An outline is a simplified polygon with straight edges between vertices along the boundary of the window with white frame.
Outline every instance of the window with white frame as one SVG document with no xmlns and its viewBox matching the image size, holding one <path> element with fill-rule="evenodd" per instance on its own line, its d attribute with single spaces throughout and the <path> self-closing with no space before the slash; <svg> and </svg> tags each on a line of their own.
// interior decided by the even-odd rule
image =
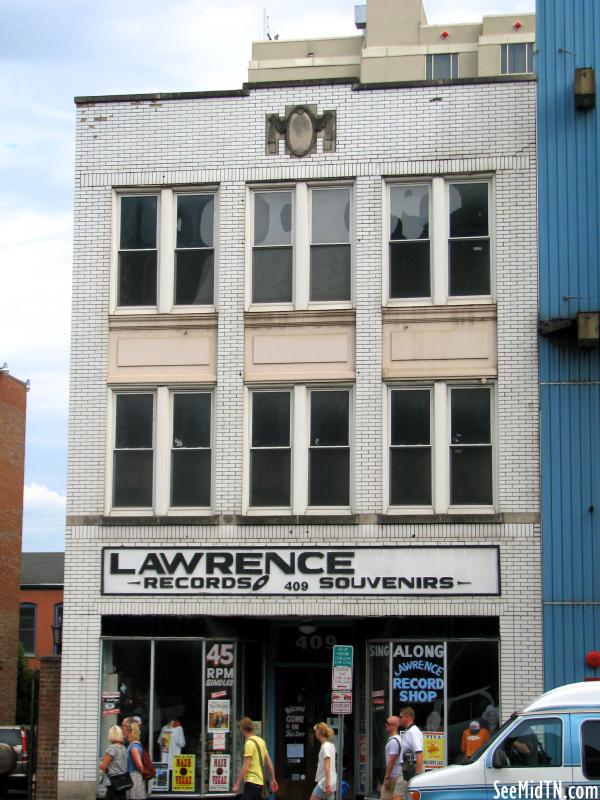
<svg viewBox="0 0 600 800">
<path fill-rule="evenodd" d="M 212 395 L 206 392 L 172 392 L 172 438 L 171 461 L 171 507 L 208 507 L 211 503 L 211 411 Z"/>
<path fill-rule="evenodd" d="M 268 508 L 294 513 L 303 513 L 308 509 L 347 509 L 350 503 L 351 441 L 350 418 L 350 389 L 314 388 L 296 386 L 288 389 L 255 389 L 250 391 L 248 505 L 250 509 Z"/>
<path fill-rule="evenodd" d="M 459 53 L 437 53 L 426 55 L 426 80 L 439 80 L 450 79 L 459 77 Z"/>
<path fill-rule="evenodd" d="M 389 185 L 388 300 L 431 302 L 441 304 L 455 298 L 489 298 L 491 294 L 492 276 L 490 208 L 490 180 L 450 180 L 435 178 L 430 181 Z"/>
<path fill-rule="evenodd" d="M 493 391 L 491 386 L 457 384 L 453 385 L 439 380 L 432 385 L 393 387 L 389 388 L 388 461 L 388 506 L 399 511 L 419 510 L 443 513 L 453 508 L 473 507 L 479 509 L 492 509 L 494 502 L 494 481 L 492 429 L 493 409 L 492 405 Z"/>
<path fill-rule="evenodd" d="M 500 70 L 502 75 L 515 74 L 530 74 L 534 72 L 533 57 L 533 42 L 526 43 L 514 43 L 502 44 L 500 47 L 501 69 Z"/>
<path fill-rule="evenodd" d="M 309 490 L 308 505 L 312 507 L 321 506 L 349 506 L 350 488 L 349 484 L 350 470 L 349 392 L 345 390 L 310 390 L 310 397 Z"/>
<path fill-rule="evenodd" d="M 117 305 L 122 307 L 131 306 L 153 306 L 157 304 L 158 277 L 157 273 L 158 259 L 158 197 L 154 195 L 120 196 L 119 209 L 120 218 L 119 231 L 118 271 L 117 288 Z"/>
<path fill-rule="evenodd" d="M 305 183 L 298 183 L 292 188 L 270 189 L 256 189 L 252 191 L 252 253 L 249 292 L 251 305 L 276 304 L 302 309 L 316 303 L 329 304 L 350 303 L 352 296 L 351 208 L 351 191 L 349 186 L 310 186 Z"/>
<path fill-rule="evenodd" d="M 154 449 L 154 393 L 133 393 L 131 394 L 117 394 L 115 400 L 115 429 L 113 459 L 113 507 L 151 507 L 153 503 Z"/>
<path fill-rule="evenodd" d="M 117 196 L 118 213 L 116 288 L 114 306 L 119 309 L 136 308 L 156 308 L 163 313 L 177 307 L 196 306 L 210 306 L 214 305 L 215 263 L 214 236 L 215 202 L 214 192 L 197 191 L 175 192 L 169 188 L 150 194 L 121 194 Z"/>
<path fill-rule="evenodd" d="M 212 393 L 208 391 L 171 390 L 167 387 L 158 387 L 155 391 L 116 392 L 113 397 L 114 426 L 110 508 L 118 509 L 138 509 L 147 512 L 166 513 L 171 509 L 208 509 L 211 504 L 212 468 Z"/>
</svg>

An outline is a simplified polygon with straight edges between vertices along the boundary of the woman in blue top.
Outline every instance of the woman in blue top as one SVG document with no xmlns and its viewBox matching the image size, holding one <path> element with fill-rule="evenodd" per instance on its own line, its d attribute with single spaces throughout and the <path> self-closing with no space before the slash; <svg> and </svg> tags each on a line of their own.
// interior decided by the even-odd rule
<svg viewBox="0 0 600 800">
<path fill-rule="evenodd" d="M 140 742 L 140 729 L 138 724 L 128 719 L 123 721 L 122 726 L 124 735 L 129 743 L 127 750 L 127 769 L 131 776 L 133 783 L 133 787 L 126 793 L 127 800 L 145 800 L 147 796 L 144 780 L 142 774 L 142 746 Z"/>
</svg>

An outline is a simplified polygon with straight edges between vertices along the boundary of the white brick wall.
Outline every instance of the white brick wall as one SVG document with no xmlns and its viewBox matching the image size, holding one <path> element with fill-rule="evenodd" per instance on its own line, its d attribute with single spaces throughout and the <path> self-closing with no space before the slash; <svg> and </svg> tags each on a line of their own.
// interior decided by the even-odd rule
<svg viewBox="0 0 600 800">
<path fill-rule="evenodd" d="M 116 544 L 284 543 L 288 544 L 497 543 L 501 551 L 502 595 L 499 599 L 405 599 L 352 598 L 327 601 L 326 614 L 373 616 L 499 616 L 501 632 L 501 700 L 504 714 L 523 703 L 542 688 L 540 541 L 534 514 L 538 511 L 538 417 L 536 331 L 535 85 L 527 82 L 352 91 L 349 85 L 252 89 L 249 96 L 95 104 L 78 108 L 68 514 L 79 516 L 103 514 L 105 483 L 111 196 L 113 186 L 219 185 L 218 344 L 215 450 L 215 514 L 241 513 L 242 471 L 245 204 L 246 182 L 325 178 L 354 178 L 356 247 L 356 343 L 354 512 L 371 515 L 382 511 L 382 449 L 381 330 L 382 176 L 494 174 L 496 206 L 496 280 L 498 315 L 498 371 L 497 448 L 499 510 L 505 514 L 530 514 L 521 523 L 323 525 L 273 526 L 99 526 L 89 523 L 70 528 L 67 537 L 63 698 L 77 697 L 77 714 L 63 701 L 59 781 L 95 781 L 99 698 L 99 635 L 101 614 L 210 614 L 307 615 L 323 613 L 323 605 L 312 599 L 109 599 L 100 597 L 100 547 Z M 337 112 L 337 152 L 317 153 L 298 160 L 285 154 L 282 142 L 278 156 L 265 156 L 265 114 L 281 113 L 292 103 L 312 103 Z"/>
</svg>

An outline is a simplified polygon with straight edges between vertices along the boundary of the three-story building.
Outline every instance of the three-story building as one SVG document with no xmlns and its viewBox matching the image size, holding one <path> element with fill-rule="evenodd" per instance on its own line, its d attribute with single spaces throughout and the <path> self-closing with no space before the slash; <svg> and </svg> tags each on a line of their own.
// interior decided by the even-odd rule
<svg viewBox="0 0 600 800">
<path fill-rule="evenodd" d="M 429 26 L 420 2 L 404 3 L 402 15 L 388 0 L 369 0 L 360 35 L 343 39 L 255 43 L 248 84 L 236 91 L 78 98 L 70 447 L 59 787 L 61 798 L 94 798 L 97 758 L 111 723 L 138 714 L 159 773 L 152 792 L 202 795 L 229 791 L 240 759 L 239 715 L 256 718 L 270 744 L 285 799 L 304 798 L 316 764 L 312 724 L 327 718 L 343 737 L 345 775 L 356 795 L 374 793 L 382 774 L 386 714 L 410 703 L 428 734 L 427 764 L 432 767 L 459 759 L 462 731 L 474 717 L 490 729 L 542 686 L 536 324 L 535 86 L 531 64 L 534 18 L 506 16 L 467 26 Z M 332 646 L 353 645 L 353 671 L 339 697 L 332 696 Z M 332 702 L 353 708 L 338 719 Z"/>
</svg>

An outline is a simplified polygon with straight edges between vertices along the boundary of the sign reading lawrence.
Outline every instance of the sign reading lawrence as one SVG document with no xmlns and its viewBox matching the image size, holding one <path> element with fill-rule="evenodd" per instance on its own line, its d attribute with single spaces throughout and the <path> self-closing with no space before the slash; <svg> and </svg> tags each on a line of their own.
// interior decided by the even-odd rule
<svg viewBox="0 0 600 800">
<path fill-rule="evenodd" d="M 500 595 L 499 550 L 497 546 L 462 546 L 432 547 L 403 547 L 273 548 L 233 548 L 119 547 L 103 549 L 102 595 L 305 595 L 432 596 L 464 595 L 495 596 Z"/>
</svg>

